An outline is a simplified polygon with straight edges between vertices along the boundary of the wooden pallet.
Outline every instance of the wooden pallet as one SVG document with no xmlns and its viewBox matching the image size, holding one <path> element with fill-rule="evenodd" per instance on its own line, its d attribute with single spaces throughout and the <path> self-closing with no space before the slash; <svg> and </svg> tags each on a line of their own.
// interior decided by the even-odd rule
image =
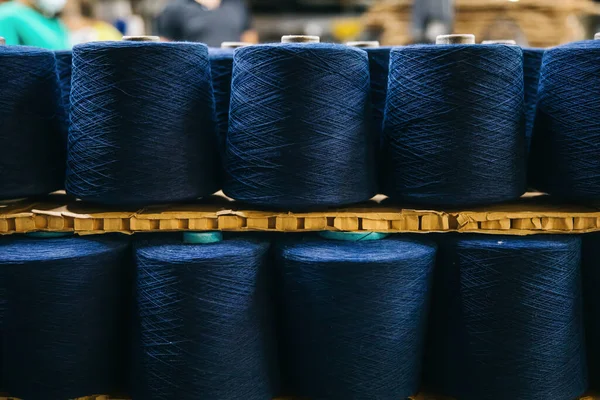
<svg viewBox="0 0 600 400">
<path fill-rule="evenodd" d="M 545 196 L 530 194 L 519 201 L 508 204 L 458 210 L 438 210 L 411 208 L 402 208 L 380 204 L 374 200 L 357 206 L 314 212 L 296 212 L 253 210 L 221 197 L 215 197 L 206 202 L 148 207 L 137 209 L 117 209 L 101 208 L 74 201 L 63 195 L 51 196 L 41 201 L 30 202 L 26 201 L 0 205 L 0 234 L 26 233 L 38 231 L 73 232 L 81 235 L 117 232 L 128 234 L 139 232 L 185 231 L 205 231 L 210 230 L 239 231 L 297 232 L 320 231 L 387 232 L 391 233 L 466 232 L 523 235 L 542 233 L 582 233 L 600 231 L 600 209 L 595 207 L 555 205 Z"/>
</svg>

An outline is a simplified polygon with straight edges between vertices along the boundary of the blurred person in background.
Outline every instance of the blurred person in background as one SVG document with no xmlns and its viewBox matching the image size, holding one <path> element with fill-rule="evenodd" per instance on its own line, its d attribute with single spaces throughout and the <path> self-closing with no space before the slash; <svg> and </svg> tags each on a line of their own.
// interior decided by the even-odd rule
<svg viewBox="0 0 600 400">
<path fill-rule="evenodd" d="M 122 39 L 122 35 L 115 27 L 108 23 L 97 18 L 95 7 L 95 2 L 92 0 L 69 0 L 62 17 L 65 23 L 71 32 L 71 44 L 74 45 L 94 41 L 118 41 Z"/>
<path fill-rule="evenodd" d="M 259 40 L 256 31 L 251 29 L 250 12 L 243 0 L 172 0 L 156 18 L 156 28 L 157 34 L 167 40 L 180 41 L 202 42 L 211 47 L 219 47 L 223 41 L 241 41 L 255 43 Z"/>
<path fill-rule="evenodd" d="M 454 15 L 454 0 L 414 0 L 413 9 L 413 37 L 416 43 L 428 43 L 435 42 L 437 36 L 451 33 L 453 29 Z"/>
<path fill-rule="evenodd" d="M 58 17 L 65 6 L 67 0 L 14 0 L 0 3 L 0 36 L 5 38 L 8 45 L 22 45 L 33 46 L 55 50 L 70 48 L 69 33 L 66 27 Z"/>
</svg>

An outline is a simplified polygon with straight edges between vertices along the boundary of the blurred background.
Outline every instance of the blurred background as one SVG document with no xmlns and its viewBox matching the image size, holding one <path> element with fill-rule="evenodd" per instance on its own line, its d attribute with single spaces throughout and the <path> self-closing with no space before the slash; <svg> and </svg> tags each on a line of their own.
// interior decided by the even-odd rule
<svg viewBox="0 0 600 400">
<path fill-rule="evenodd" d="M 66 48 L 81 42 L 119 39 L 121 35 L 155 34 L 166 40 L 200 41 L 216 47 L 223 41 L 277 42 L 282 34 L 308 34 L 321 36 L 323 41 L 343 42 L 353 40 L 377 40 L 386 45 L 432 42 L 438 34 L 455 32 L 476 34 L 477 40 L 513 39 L 523 46 L 546 47 L 591 37 L 600 27 L 600 3 L 592 0 L 9 0 L 0 0 L 0 36 L 6 37 L 9 44 L 22 44 L 53 48 Z"/>
</svg>

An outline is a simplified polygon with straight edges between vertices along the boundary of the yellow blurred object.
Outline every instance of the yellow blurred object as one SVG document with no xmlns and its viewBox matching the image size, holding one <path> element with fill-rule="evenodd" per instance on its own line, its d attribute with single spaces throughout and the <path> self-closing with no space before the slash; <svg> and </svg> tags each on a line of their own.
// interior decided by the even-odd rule
<svg viewBox="0 0 600 400">
<path fill-rule="evenodd" d="M 521 0 L 517 1 L 499 0 L 455 0 L 456 14 L 454 29 L 455 33 L 474 33 L 477 41 L 499 39 L 515 39 L 520 44 L 527 44 L 533 47 L 548 47 L 571 41 L 585 39 L 583 29 L 578 17 L 588 15 L 600 15 L 600 5 L 590 0 Z M 412 5 L 414 0 L 382 0 L 375 3 L 364 16 L 366 28 L 382 31 L 380 42 L 387 45 L 401 45 L 411 43 Z"/>
<path fill-rule="evenodd" d="M 363 30 L 363 26 L 362 21 L 359 17 L 355 19 L 341 19 L 337 20 L 332 23 L 332 33 L 336 40 L 343 42 L 353 40 L 357 38 Z"/>
</svg>

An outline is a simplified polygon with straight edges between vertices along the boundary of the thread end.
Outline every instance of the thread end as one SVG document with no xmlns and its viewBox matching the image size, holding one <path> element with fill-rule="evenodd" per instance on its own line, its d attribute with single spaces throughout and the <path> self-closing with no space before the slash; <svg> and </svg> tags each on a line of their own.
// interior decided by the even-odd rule
<svg viewBox="0 0 600 400">
<path fill-rule="evenodd" d="M 318 36 L 300 35 L 284 35 L 281 39 L 281 43 L 319 43 L 320 41 L 320 37 Z"/>
<path fill-rule="evenodd" d="M 327 231 L 323 231 L 319 233 L 321 237 L 332 240 L 347 241 L 351 241 L 355 242 L 362 241 L 369 241 L 380 240 L 386 238 L 390 234 L 375 232 L 347 232 Z"/>
<path fill-rule="evenodd" d="M 210 231 L 208 232 L 184 232 L 183 236 L 183 240 L 185 244 L 207 244 L 221 242 L 223 238 L 221 231 Z"/>
<path fill-rule="evenodd" d="M 475 36 L 472 34 L 451 34 L 447 35 L 441 35 L 437 36 L 436 40 L 436 44 L 440 45 L 457 44 L 475 44 Z"/>
<path fill-rule="evenodd" d="M 139 42 L 158 42 L 160 41 L 160 37 L 156 36 L 123 36 L 122 40 L 124 41 Z"/>
<path fill-rule="evenodd" d="M 481 44 L 488 45 L 494 44 L 507 45 L 515 45 L 517 44 L 515 40 L 486 40 L 481 42 L 483 43 Z"/>
<path fill-rule="evenodd" d="M 224 49 L 234 49 L 242 47 L 250 46 L 251 44 L 252 43 L 244 42 L 222 42 L 221 44 L 221 48 Z"/>
<path fill-rule="evenodd" d="M 366 48 L 376 48 L 380 47 L 380 45 L 379 41 L 350 41 L 346 43 L 346 45 L 351 47 Z"/>
</svg>

